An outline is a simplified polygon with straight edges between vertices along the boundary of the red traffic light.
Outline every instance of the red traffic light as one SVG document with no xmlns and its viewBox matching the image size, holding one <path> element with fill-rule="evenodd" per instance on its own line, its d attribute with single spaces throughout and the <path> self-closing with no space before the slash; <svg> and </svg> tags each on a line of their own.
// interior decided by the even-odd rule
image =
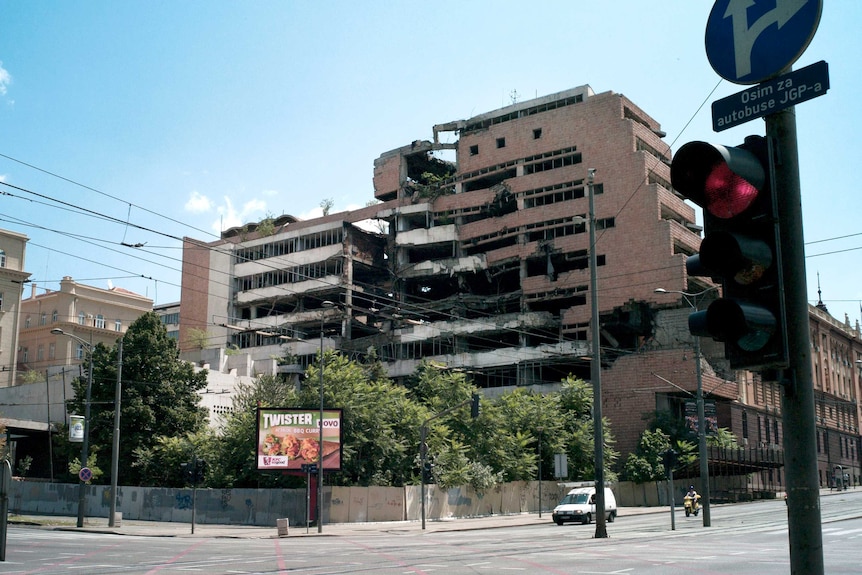
<svg viewBox="0 0 862 575">
<path fill-rule="evenodd" d="M 766 174 L 760 160 L 750 151 L 736 147 L 728 147 L 695 140 L 682 146 L 675 156 L 671 166 L 672 186 L 716 218 L 727 219 L 738 216 L 751 206 L 766 183 Z"/>
</svg>

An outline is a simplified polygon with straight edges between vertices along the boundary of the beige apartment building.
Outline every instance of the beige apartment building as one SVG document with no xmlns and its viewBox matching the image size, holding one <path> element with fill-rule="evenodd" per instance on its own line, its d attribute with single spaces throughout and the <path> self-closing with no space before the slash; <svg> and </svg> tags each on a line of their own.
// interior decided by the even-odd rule
<svg viewBox="0 0 862 575">
<path fill-rule="evenodd" d="M 25 255 L 28 236 L 7 230 L 0 230 L 0 387 L 14 386 L 16 381 L 19 320 L 19 308 L 25 284 L 31 274 L 24 271 Z"/>
<path fill-rule="evenodd" d="M 77 365 L 86 357 L 87 347 L 102 343 L 109 347 L 114 345 L 134 320 L 153 309 L 153 300 L 119 287 L 100 288 L 75 282 L 71 277 L 67 276 L 61 280 L 59 290 L 49 290 L 39 293 L 36 285 L 32 285 L 31 295 L 20 303 L 20 327 L 18 359 L 19 371 L 31 370 L 37 372 L 44 371 L 49 367 Z M 68 336 L 51 332 L 59 329 Z"/>
</svg>

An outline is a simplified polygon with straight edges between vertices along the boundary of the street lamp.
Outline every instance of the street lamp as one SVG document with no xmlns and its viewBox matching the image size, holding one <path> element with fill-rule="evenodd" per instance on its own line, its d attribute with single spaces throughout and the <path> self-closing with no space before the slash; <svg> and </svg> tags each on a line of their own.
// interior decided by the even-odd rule
<svg viewBox="0 0 862 575">
<path fill-rule="evenodd" d="M 111 500 L 109 514 L 109 527 L 115 527 L 118 480 L 118 470 L 120 427 L 121 393 L 122 386 L 121 382 L 122 370 L 123 339 L 120 338 L 117 343 L 118 348 L 117 357 L 117 375 L 115 387 L 115 399 L 114 424 L 112 448 L 111 483 Z"/>
<path fill-rule="evenodd" d="M 710 506 L 710 494 L 709 479 L 708 456 L 706 442 L 706 427 L 702 379 L 700 338 L 693 335 L 696 370 L 696 401 L 698 417 L 698 443 L 701 490 L 703 505 L 703 527 L 711 527 Z M 654 293 L 675 294 L 681 295 L 686 303 L 696 312 L 698 311 L 697 298 L 711 291 L 718 289 L 717 287 L 709 287 L 699 292 L 690 293 L 679 290 L 667 290 L 663 288 L 655 288 Z"/>
<path fill-rule="evenodd" d="M 77 341 L 88 349 L 89 361 L 88 376 L 86 392 L 85 409 L 84 431 L 81 456 L 81 470 L 87 467 L 88 461 L 90 414 L 90 410 L 93 375 L 93 344 L 76 335 L 65 332 L 61 329 L 55 328 L 50 330 L 50 333 L 54 335 L 63 335 L 71 338 Z M 84 525 L 85 505 L 85 487 L 86 483 L 79 474 L 79 495 L 77 515 L 77 527 L 81 529 Z"/>
<path fill-rule="evenodd" d="M 319 423 L 318 468 L 318 491 L 317 496 L 318 512 L 317 523 L 318 533 L 322 533 L 323 511 L 323 434 L 324 408 L 324 369 L 325 365 L 324 348 L 324 310 L 330 308 L 336 307 L 335 303 L 328 300 L 321 302 L 320 329 L 320 365 L 319 400 L 320 404 L 319 409 Z"/>
<path fill-rule="evenodd" d="M 601 374 L 601 363 L 599 309 L 597 289 L 597 266 L 596 237 L 595 233 L 596 223 L 594 200 L 594 184 L 595 168 L 588 168 L 589 227 L 589 257 L 591 313 L 591 337 L 592 341 L 591 360 L 591 376 L 593 392 L 594 446 L 595 483 L 596 495 L 596 523 L 595 538 L 608 538 L 606 526 L 604 486 L 604 455 Z"/>
</svg>

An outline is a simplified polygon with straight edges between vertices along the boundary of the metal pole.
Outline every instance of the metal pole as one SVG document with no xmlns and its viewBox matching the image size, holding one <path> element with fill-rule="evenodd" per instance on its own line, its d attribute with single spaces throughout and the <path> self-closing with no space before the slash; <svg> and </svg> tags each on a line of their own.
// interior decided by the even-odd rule
<svg viewBox="0 0 862 575">
<path fill-rule="evenodd" d="M 590 276 L 592 345 L 591 374 L 593 395 L 595 479 L 596 499 L 596 525 L 595 538 L 608 538 L 605 520 L 604 474 L 603 447 L 602 401 L 601 390 L 600 336 L 599 313 L 597 291 L 597 261 L 595 231 L 594 189 L 593 185 L 595 169 L 591 167 L 588 171 L 589 210 L 589 258 Z"/>
<path fill-rule="evenodd" d="M 538 431 L 538 482 L 539 480 L 538 489 L 538 497 L 539 501 L 538 510 L 538 516 L 541 520 L 542 512 L 542 501 L 543 503 L 542 494 L 542 438 L 543 428 L 539 426 Z"/>
<path fill-rule="evenodd" d="M 82 471 L 88 464 L 89 436 L 90 420 L 90 410 L 93 375 L 93 348 L 91 342 L 88 349 L 89 357 L 88 378 L 87 382 L 85 411 L 84 434 L 82 445 L 81 466 Z M 84 525 L 86 501 L 86 482 L 79 478 L 79 494 L 77 520 L 77 527 L 81 529 Z M 86 343 L 80 338 L 66 334 L 84 343 Z"/>
<path fill-rule="evenodd" d="M 323 311 L 321 311 L 320 348 L 320 364 L 319 399 L 320 403 L 319 420 L 319 429 L 318 462 L 317 478 L 318 482 L 317 501 L 318 512 L 317 515 L 317 529 L 318 533 L 322 533 L 323 513 L 323 463 L 322 459 L 323 447 L 323 430 L 324 408 L 324 370 L 325 366 L 324 347 L 324 320 Z"/>
<path fill-rule="evenodd" d="M 121 391 L 123 340 L 121 337 L 118 341 L 117 375 L 115 388 L 114 415 L 114 427 L 112 449 L 111 480 L 111 496 L 109 522 L 109 527 L 115 527 L 115 521 L 117 498 L 120 427 Z"/>
<path fill-rule="evenodd" d="M 421 526 L 424 531 L 426 524 L 425 493 L 425 467 L 427 459 L 427 447 L 426 443 L 427 433 L 427 425 L 423 424 L 421 428 L 420 436 L 420 475 L 421 487 L 420 492 L 421 506 Z"/>
<path fill-rule="evenodd" d="M 708 460 L 708 453 L 706 441 L 707 432 L 705 415 L 702 377 L 700 337 L 694 335 L 695 345 L 696 377 L 697 389 L 696 398 L 698 418 L 698 440 L 701 488 L 703 507 L 703 527 L 711 527 L 710 504 L 710 488 Z M 697 303 L 693 307 L 697 312 Z"/>
<path fill-rule="evenodd" d="M 672 468 L 669 468 L 668 473 L 668 494 L 670 505 L 671 525 L 671 529 L 675 531 L 675 498 L 674 487 L 673 472 Z"/>
<path fill-rule="evenodd" d="M 795 108 L 792 107 L 766 117 L 766 132 L 775 142 L 775 189 L 780 190 L 778 206 L 782 266 L 784 278 L 789 357 L 789 368 L 785 374 L 782 408 L 788 501 L 788 528 L 791 574 L 823 575 L 824 569 L 816 446 L 815 406 L 809 334 L 803 227 L 799 173 Z"/>
</svg>

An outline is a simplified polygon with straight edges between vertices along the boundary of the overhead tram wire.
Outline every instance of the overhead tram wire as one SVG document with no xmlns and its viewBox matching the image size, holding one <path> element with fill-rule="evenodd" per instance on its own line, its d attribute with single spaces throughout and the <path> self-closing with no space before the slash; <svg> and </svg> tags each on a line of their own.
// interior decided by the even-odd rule
<svg viewBox="0 0 862 575">
<path fill-rule="evenodd" d="M 202 233 L 209 236 L 219 237 L 211 232 L 200 229 L 165 215 L 148 209 L 121 199 L 100 190 L 74 180 L 21 160 L 2 153 L 0 153 L 0 157 L 27 167 L 37 171 L 79 187 L 107 197 L 118 202 L 132 206 L 143 211 L 188 228 Z"/>
<path fill-rule="evenodd" d="M 413 302 L 405 302 L 393 299 L 389 301 L 390 305 L 401 309 L 412 308 L 411 312 L 418 314 L 425 314 L 432 313 L 440 316 L 441 313 L 423 305 L 415 301 L 417 299 L 414 295 Z M 464 318 L 451 313 L 443 315 L 447 315 L 452 319 L 457 319 L 461 321 L 467 321 L 480 322 L 484 320 L 477 318 Z M 234 254 L 228 250 L 221 250 L 216 246 L 211 246 L 201 243 L 202 247 L 211 250 L 224 253 L 233 256 Z M 101 262 L 95 262 L 91 260 L 56 250 L 52 250 L 70 257 L 77 257 L 82 260 L 103 265 Z M 287 292 L 287 295 L 297 295 L 296 292 L 288 288 L 283 287 L 280 288 Z M 548 331 L 546 335 L 547 337 L 552 338 L 558 337 L 558 333 L 556 331 L 552 332 Z M 97 212 L 86 210 L 91 217 L 98 217 L 102 215 Z M 511 329 L 509 330 L 523 335 L 528 333 L 525 330 Z M 158 281 L 149 276 L 139 275 L 134 277 L 139 277 L 153 281 Z M 484 338 L 491 344 L 498 344 L 497 340 L 490 338 Z M 132 256 L 143 261 L 157 265 L 156 263 L 137 256 Z M 75 236 L 71 234 L 54 230 L 48 230 L 63 235 Z M 265 266 L 273 270 L 278 270 L 280 268 L 267 264 L 262 264 Z M 172 282 L 164 281 L 164 283 L 177 287 L 181 287 L 182 286 Z M 489 319 L 493 318 L 495 314 L 487 313 L 483 316 Z M 158 254 L 153 254 L 168 259 L 173 259 L 176 261 L 182 261 L 176 258 L 171 258 Z M 121 221 L 115 218 L 105 217 L 119 224 Z M 386 298 L 377 295 L 377 300 L 386 301 Z M 101 247 L 119 253 L 124 253 L 114 249 Z M 474 341 L 484 339 L 480 336 L 474 337 Z M 38 244 L 32 244 L 47 249 L 52 249 Z M 494 349 L 496 345 L 489 345 L 488 349 Z M 429 303 L 433 301 L 429 298 L 424 301 Z M 222 283 L 225 287 L 229 287 L 230 284 Z M 119 270 L 128 273 L 133 273 L 126 270 Z M 369 284 L 365 287 L 376 287 Z M 227 275 L 230 277 L 228 272 L 221 272 Z M 535 332 L 532 333 L 535 335 L 542 335 Z M 307 279 L 320 279 L 310 277 Z M 49 207 L 57 207 L 52 205 L 49 204 Z M 621 274 L 624 275 L 633 275 L 631 274 Z M 362 285 L 361 283 L 357 283 L 357 285 Z M 609 290 L 614 288 L 605 288 Z M 126 224 L 126 222 L 121 223 Z M 109 267 L 113 266 L 105 266 Z M 120 268 L 112 268 L 116 269 Z"/>
<path fill-rule="evenodd" d="M 414 302 L 405 302 L 398 300 L 393 299 L 389 301 L 390 305 L 401 309 L 410 308 L 414 308 L 411 310 L 413 313 L 420 314 L 434 313 L 439 316 L 442 313 L 429 308 L 424 306 L 420 303 Z M 469 321 L 480 322 L 484 320 L 477 318 L 466 318 L 460 317 L 450 313 L 448 316 L 453 319 L 457 319 L 461 321 Z M 91 260 L 63 252 L 56 250 L 52 250 L 67 256 L 72 257 L 77 257 L 82 260 L 103 265 L 106 265 L 99 262 L 94 262 Z M 215 251 L 220 251 L 229 255 L 233 255 L 231 251 L 225 250 L 221 250 L 214 246 L 202 246 L 208 249 Z M 552 332 L 548 331 L 546 335 L 550 338 L 558 337 L 558 333 L 556 331 Z M 283 290 L 287 292 L 287 295 L 297 295 L 295 291 L 290 290 L 287 288 L 282 287 Z M 134 277 L 139 277 L 153 281 L 158 281 L 149 276 L 139 275 Z M 49 230 L 62 235 L 75 236 L 74 234 L 70 234 L 62 232 L 55 230 Z M 157 263 L 137 256 L 132 256 L 138 259 L 150 263 L 156 264 Z M 499 342 L 491 338 L 484 338 L 491 344 L 495 344 Z M 267 264 L 263 264 L 271 269 L 276 270 L 280 269 L 280 268 Z M 169 259 L 173 259 L 177 261 L 182 261 L 176 258 L 169 258 L 168 256 L 164 256 L 160 254 L 153 254 Z M 488 313 L 483 316 L 490 319 L 494 318 L 494 314 Z M 527 332 L 520 330 L 514 329 L 516 330 L 508 330 L 522 334 L 526 334 Z M 176 283 L 165 281 L 163 282 L 176 287 L 180 287 Z M 103 246 L 99 246 L 104 248 L 118 253 L 123 253 L 116 250 L 109 248 L 105 248 Z M 378 300 L 384 301 L 387 299 L 381 296 L 377 296 Z M 52 249 L 42 245 L 37 244 L 32 244 L 47 249 Z M 479 336 L 474 338 L 474 341 L 484 339 Z M 96 212 L 92 212 L 94 217 L 100 215 Z M 430 303 L 435 300 L 426 299 L 425 301 Z M 489 345 L 488 349 L 492 349 L 496 346 L 492 345 Z M 229 285 L 225 283 L 221 283 L 226 287 L 229 287 Z M 367 284 L 366 287 L 377 287 Z M 129 273 L 133 273 L 126 270 L 120 270 Z M 318 278 L 309 278 L 307 279 L 320 279 Z M 228 272 L 221 272 L 228 275 Z M 81 238 L 76 236 L 77 240 Z M 362 285 L 361 283 L 357 283 L 357 285 Z M 116 219 L 113 220 L 118 223 Z M 110 265 L 105 267 L 111 267 Z M 213 271 L 219 271 L 218 269 Z M 120 269 L 118 268 L 112 268 L 115 269 Z M 414 300 L 416 299 L 414 296 Z"/>
</svg>

